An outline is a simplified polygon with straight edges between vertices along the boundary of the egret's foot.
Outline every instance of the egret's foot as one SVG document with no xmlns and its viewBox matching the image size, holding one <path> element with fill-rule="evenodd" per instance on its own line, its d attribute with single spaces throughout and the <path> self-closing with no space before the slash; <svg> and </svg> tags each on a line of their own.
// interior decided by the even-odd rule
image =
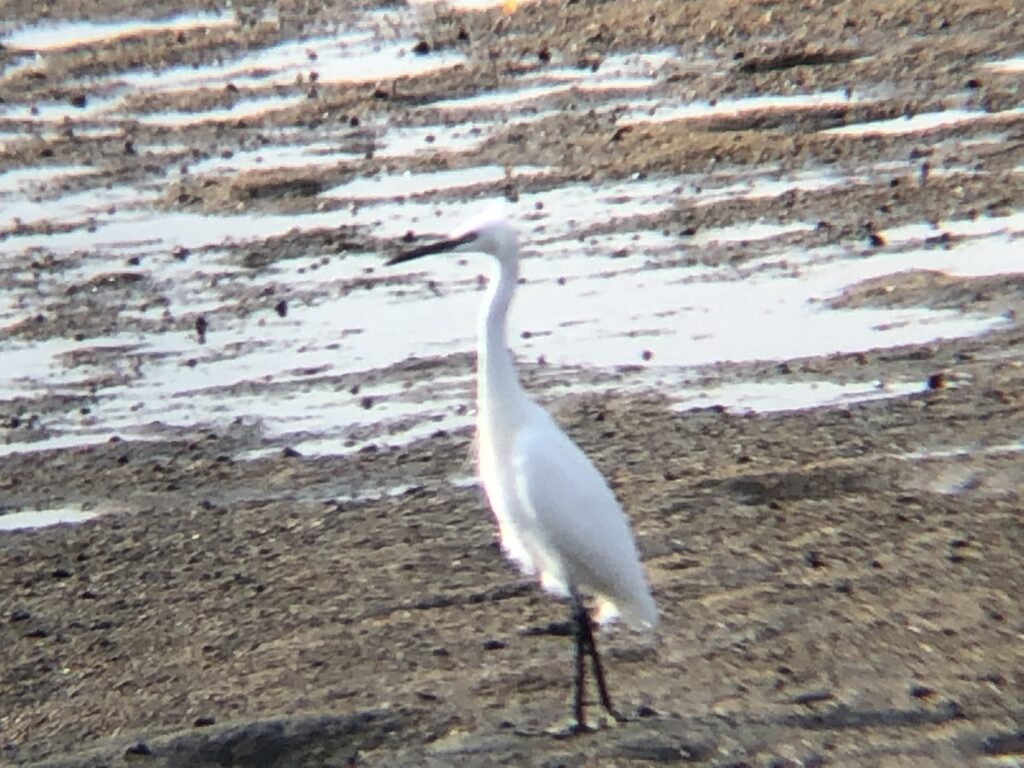
<svg viewBox="0 0 1024 768">
<path fill-rule="evenodd" d="M 555 722 L 545 730 L 546 735 L 558 739 L 565 739 L 596 731 L 597 729 L 585 722 L 581 722 L 574 718 L 567 718 L 569 719 Z"/>
<path fill-rule="evenodd" d="M 596 722 L 581 722 L 572 717 L 557 721 L 544 728 L 517 727 L 512 731 L 516 735 L 522 737 L 546 737 L 560 739 L 565 739 L 606 729 L 610 729 L 629 722 L 629 719 L 616 710 L 600 715 Z"/>
<path fill-rule="evenodd" d="M 515 727 L 512 732 L 515 736 L 527 738 L 533 738 L 546 737 L 549 735 L 545 729 L 525 727 Z"/>
<path fill-rule="evenodd" d="M 582 723 L 573 718 L 554 724 L 546 730 L 548 734 L 557 738 L 564 738 L 589 733 L 594 733 L 601 730 L 610 729 L 629 722 L 627 718 L 617 711 L 613 710 L 600 716 L 596 721 Z"/>
<path fill-rule="evenodd" d="M 516 736 L 525 737 L 542 737 L 563 739 L 597 730 L 597 729 L 587 724 L 581 724 L 574 718 L 570 717 L 553 723 L 545 727 L 516 727 L 513 732 Z"/>
<path fill-rule="evenodd" d="M 629 718 L 622 714 L 618 710 L 612 709 L 605 712 L 602 717 L 602 727 L 614 727 L 623 724 L 630 722 Z"/>
</svg>

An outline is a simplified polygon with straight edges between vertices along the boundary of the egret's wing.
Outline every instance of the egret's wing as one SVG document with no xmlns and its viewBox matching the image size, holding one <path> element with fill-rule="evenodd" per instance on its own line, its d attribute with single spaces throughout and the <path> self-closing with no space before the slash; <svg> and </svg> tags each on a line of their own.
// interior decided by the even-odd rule
<svg viewBox="0 0 1024 768">
<path fill-rule="evenodd" d="M 542 412 L 518 433 L 514 446 L 512 460 L 519 500 L 530 521 L 531 538 L 535 543 L 542 571 L 557 569 L 568 587 L 590 592 L 613 604 L 633 624 L 654 624 L 656 611 L 648 590 L 628 522 L 605 480 L 579 448 Z"/>
</svg>

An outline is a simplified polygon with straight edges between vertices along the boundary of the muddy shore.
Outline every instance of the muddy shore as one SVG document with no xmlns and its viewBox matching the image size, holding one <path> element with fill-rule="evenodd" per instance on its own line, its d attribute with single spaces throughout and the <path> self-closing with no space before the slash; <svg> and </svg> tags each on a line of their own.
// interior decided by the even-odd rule
<svg viewBox="0 0 1024 768">
<path fill-rule="evenodd" d="M 0 46 L 0 175 L 48 168 L 63 181 L 31 204 L 133 188 L 152 210 L 176 215 L 337 216 L 337 221 L 181 249 L 58 248 L 60 234 L 101 233 L 105 221 L 0 216 L 3 347 L 58 349 L 76 377 L 6 393 L 0 401 L 2 511 L 71 508 L 97 514 L 87 523 L 0 533 L 0 764 L 70 766 L 512 765 L 1013 766 L 1024 760 L 1024 523 L 1020 491 L 1024 468 L 1024 269 L 956 274 L 926 267 L 854 282 L 827 300 L 828 310 L 933 311 L 986 321 L 983 332 L 836 353 L 689 365 L 679 379 L 695 388 L 877 381 L 880 399 L 768 412 L 680 405 L 675 393 L 634 384 L 646 338 L 614 369 L 548 365 L 535 351 L 547 336 L 518 337 L 524 380 L 605 473 L 631 518 L 663 619 L 654 641 L 614 627 L 602 635 L 613 693 L 628 722 L 567 741 L 542 732 L 568 714 L 570 654 L 565 607 L 542 595 L 503 561 L 481 492 L 472 482 L 472 354 L 465 349 L 350 370 L 302 373 L 369 414 L 427 381 L 454 398 L 454 421 L 416 426 L 422 439 L 400 440 L 401 420 L 344 432 L 347 453 L 317 455 L 292 435 L 270 437 L 249 421 L 142 421 L 86 444 L 72 440 L 101 413 L 105 387 L 131 387 L 150 358 L 134 347 L 90 344 L 121 333 L 181 335 L 183 376 L 247 350 L 201 344 L 239 318 L 286 324 L 314 303 L 457 289 L 378 267 L 401 244 L 326 190 L 372 176 L 494 166 L 515 170 L 466 190 L 412 192 L 412 202 L 542 194 L 581 183 L 599 190 L 625 181 L 678 179 L 701 193 L 652 212 L 623 203 L 615 222 L 591 223 L 578 242 L 622 228 L 661 232 L 674 245 L 662 253 L 623 248 L 622 259 L 644 275 L 685 267 L 727 270 L 741 281 L 771 269 L 809 270 L 797 257 L 813 250 L 845 264 L 909 251 L 891 233 L 926 222 L 938 228 L 912 247 L 939 256 L 973 244 L 987 221 L 1000 221 L 999 247 L 1024 252 L 1017 220 L 1024 208 L 1024 77 L 989 64 L 1022 54 L 1024 11 L 1014 2 L 855 3 L 541 2 L 508 13 L 353 3 L 283 3 L 239 11 L 205 30 L 148 32 L 107 43 L 28 53 Z M 308 35 L 338 34 L 370 11 L 398 14 L 390 23 L 373 15 L 373 35 L 424 44 L 412 57 L 464 56 L 456 66 L 347 84 L 309 76 L 284 84 L 237 76 L 238 85 L 115 94 L 125 118 L 99 114 L 44 124 L 45 104 L 89 104 L 114 94 L 108 75 L 219 62 Z M 557 64 L 596 73 L 618 54 L 675 50 L 653 79 L 659 104 L 717 103 L 760 95 L 840 94 L 817 106 L 660 120 L 607 105 L 634 85 L 560 91 L 528 119 L 484 102 L 454 115 L 439 102 L 494 92 Z M 25 24 L 225 11 L 214 3 L 8 2 L 3 22 Z M 179 172 L 179 167 L 232 160 L 285 132 L 301 145 L 329 140 L 343 162 L 215 173 Z M 388 156 L 375 125 L 418 127 L 488 121 L 493 130 L 470 148 Z M 796 174 L 823 167 L 853 182 L 781 193 L 700 199 L 721 178 L 748 173 Z M 213 402 L 275 397 L 310 383 L 290 375 L 217 383 Z M 857 135 L 832 129 L 935 112 L 974 115 L 926 130 Z M 146 117 L 222 108 L 276 98 L 284 107 L 228 121 L 164 123 Z M 778 239 L 694 242 L 703 233 L 752 221 L 781 228 Z M 177 283 L 200 275 L 217 300 L 180 312 Z M 283 288 L 273 270 L 301 262 L 309 282 Z M 112 201 L 111 222 L 138 201 Z M 413 241 L 431 227 L 420 220 L 407 226 Z"/>
</svg>

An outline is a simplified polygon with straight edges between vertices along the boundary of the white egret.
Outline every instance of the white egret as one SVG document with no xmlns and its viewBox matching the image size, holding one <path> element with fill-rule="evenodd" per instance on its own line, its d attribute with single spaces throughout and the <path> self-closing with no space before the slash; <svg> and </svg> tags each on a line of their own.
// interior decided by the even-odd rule
<svg viewBox="0 0 1024 768">
<path fill-rule="evenodd" d="M 443 240 L 391 257 L 389 265 L 443 252 L 481 252 L 495 258 L 497 278 L 492 280 L 480 316 L 477 368 L 477 428 L 479 474 L 497 522 L 504 551 L 525 573 L 538 576 L 544 590 L 569 598 L 575 634 L 575 689 L 572 730 L 586 730 L 584 706 L 585 656 L 590 657 L 601 703 L 611 717 L 621 718 L 613 709 L 593 634 L 593 622 L 583 602 L 584 593 L 596 599 L 598 622 L 620 616 L 629 626 L 654 629 L 658 616 L 627 520 L 609 485 L 588 458 L 521 387 L 507 343 L 507 314 L 519 277 L 519 251 L 516 231 L 497 207 L 463 225 Z"/>
</svg>

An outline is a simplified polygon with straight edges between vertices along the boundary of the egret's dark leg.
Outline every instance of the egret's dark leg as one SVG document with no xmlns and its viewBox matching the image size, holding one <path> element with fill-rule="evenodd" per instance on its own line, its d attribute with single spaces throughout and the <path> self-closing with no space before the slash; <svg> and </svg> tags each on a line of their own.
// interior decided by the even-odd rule
<svg viewBox="0 0 1024 768">
<path fill-rule="evenodd" d="M 591 658 L 600 699 L 602 706 L 610 716 L 619 721 L 623 720 L 622 716 L 613 708 L 607 686 L 602 663 L 597 649 L 593 631 L 593 622 L 584 608 L 581 614 L 581 621 L 580 625 L 583 631 L 583 644 Z"/>
<path fill-rule="evenodd" d="M 575 646 L 575 679 L 574 716 L 577 730 L 586 728 L 584 691 L 585 685 L 585 656 L 588 651 L 586 638 L 589 634 L 589 616 L 581 600 L 578 595 L 573 595 L 571 606 L 572 623 L 574 628 Z"/>
</svg>

